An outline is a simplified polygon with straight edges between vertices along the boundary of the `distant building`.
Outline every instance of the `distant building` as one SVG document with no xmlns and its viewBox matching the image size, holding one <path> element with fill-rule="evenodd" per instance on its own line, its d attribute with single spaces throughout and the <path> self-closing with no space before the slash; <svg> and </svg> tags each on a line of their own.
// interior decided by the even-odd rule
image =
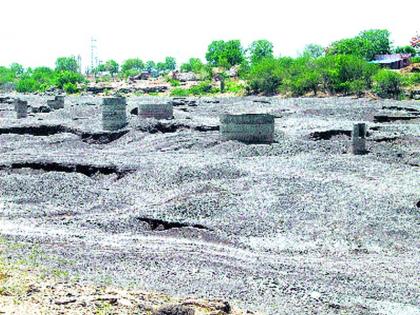
<svg viewBox="0 0 420 315">
<path fill-rule="evenodd" d="M 410 62 L 411 54 L 404 54 L 400 53 L 402 54 L 392 54 L 380 55 L 376 55 L 374 60 L 370 62 L 373 63 L 378 64 L 381 66 L 386 67 L 392 69 L 400 69 L 410 65 Z"/>
</svg>

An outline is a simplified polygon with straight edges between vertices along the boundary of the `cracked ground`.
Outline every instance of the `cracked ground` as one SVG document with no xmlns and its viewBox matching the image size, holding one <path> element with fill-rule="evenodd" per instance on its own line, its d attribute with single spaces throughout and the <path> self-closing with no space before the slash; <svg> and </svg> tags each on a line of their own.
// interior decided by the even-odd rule
<svg viewBox="0 0 420 315">
<path fill-rule="evenodd" d="M 173 121 L 144 120 L 133 114 L 138 103 L 171 101 L 165 98 L 149 97 L 127 98 L 129 125 L 123 130 L 111 133 L 101 130 L 101 98 L 89 96 L 66 97 L 66 108 L 48 113 L 37 112 L 24 119 L 16 119 L 12 104 L 0 103 L 0 233 L 5 238 L 41 248 L 46 254 L 64 258 L 58 262 L 46 261 L 90 283 L 109 281 L 119 285 L 183 296 L 229 299 L 241 307 L 270 314 L 420 314 L 419 264 L 420 138 L 420 102 L 344 98 L 300 99 L 258 98 L 205 98 L 176 102 Z M 275 114 L 275 142 L 270 145 L 249 145 L 233 141 L 224 141 L 219 134 L 219 115 L 226 112 L 239 113 L 254 112 Z M 369 128 L 367 140 L 368 155 L 353 156 L 350 149 L 352 125 L 357 122 L 366 122 Z M 21 96 L 34 108 L 45 105 L 46 96 Z"/>
</svg>

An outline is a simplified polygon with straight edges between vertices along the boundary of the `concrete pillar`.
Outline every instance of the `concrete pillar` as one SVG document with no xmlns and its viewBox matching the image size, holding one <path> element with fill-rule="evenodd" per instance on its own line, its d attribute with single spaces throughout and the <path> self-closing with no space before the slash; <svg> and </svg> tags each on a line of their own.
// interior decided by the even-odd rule
<svg viewBox="0 0 420 315">
<path fill-rule="evenodd" d="M 235 140 L 247 143 L 272 143 L 274 138 L 274 116 L 267 114 L 224 114 L 220 116 L 221 125 L 220 130 L 223 138 L 227 140 Z"/>
<path fill-rule="evenodd" d="M 145 118 L 166 119 L 172 119 L 173 117 L 173 106 L 170 102 L 165 104 L 140 104 L 138 107 L 138 113 L 140 117 Z"/>
<path fill-rule="evenodd" d="M 103 129 L 112 131 L 117 130 L 123 128 L 127 125 L 126 104 L 126 99 L 123 97 L 107 97 L 103 99 L 102 112 L 102 121 Z"/>
<path fill-rule="evenodd" d="M 17 99 L 14 102 L 15 109 L 16 113 L 18 119 L 22 118 L 26 118 L 28 114 L 28 102 L 23 100 Z"/>
<path fill-rule="evenodd" d="M 367 152 L 366 147 L 366 143 L 367 127 L 366 123 L 356 123 L 358 124 L 354 124 L 352 132 L 352 153 L 356 155 L 366 154 Z"/>
<path fill-rule="evenodd" d="M 59 109 L 64 108 L 64 96 L 54 96 L 56 97 L 52 100 L 47 100 L 47 104 L 50 108 L 56 110 L 54 109 Z"/>
</svg>

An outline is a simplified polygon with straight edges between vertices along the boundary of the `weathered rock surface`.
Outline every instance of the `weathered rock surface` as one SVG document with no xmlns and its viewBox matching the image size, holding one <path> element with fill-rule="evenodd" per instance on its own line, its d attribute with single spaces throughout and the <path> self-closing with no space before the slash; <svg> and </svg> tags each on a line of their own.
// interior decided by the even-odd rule
<svg viewBox="0 0 420 315">
<path fill-rule="evenodd" d="M 85 96 L 68 98 L 64 109 L 17 120 L 11 110 L 1 111 L 0 120 L 0 186 L 0 233 L 5 238 L 39 245 L 44 253 L 73 261 L 58 266 L 84 280 L 111 279 L 117 284 L 178 295 L 201 297 L 220 297 L 244 308 L 271 314 L 328 314 L 340 312 L 351 314 L 415 314 L 419 312 L 420 289 L 413 279 L 418 276 L 419 242 L 418 210 L 420 178 L 419 124 L 417 119 L 374 122 L 375 116 L 414 116 L 419 102 L 344 98 L 302 99 L 256 98 L 220 98 L 210 103 L 204 98 L 188 98 L 177 100 L 183 104 L 174 108 L 174 121 L 143 120 L 134 115 L 128 115 L 128 124 L 124 134 L 104 136 L 108 141 L 85 141 L 81 135 L 101 135 L 101 98 Z M 219 132 L 219 116 L 225 112 L 244 113 L 267 113 L 276 117 L 273 144 L 249 145 L 235 141 L 224 141 Z M 369 130 L 366 139 L 367 155 L 351 155 L 351 131 L 355 122 L 366 122 Z M 140 103 L 169 102 L 171 98 L 127 97 L 127 113 Z M 18 95 L 31 104 L 45 103 L 46 97 Z M 10 104 L 0 104 L 0 109 L 8 109 Z M 46 257 L 42 263 L 52 264 Z M 187 106 L 193 101 L 198 106 Z"/>
</svg>

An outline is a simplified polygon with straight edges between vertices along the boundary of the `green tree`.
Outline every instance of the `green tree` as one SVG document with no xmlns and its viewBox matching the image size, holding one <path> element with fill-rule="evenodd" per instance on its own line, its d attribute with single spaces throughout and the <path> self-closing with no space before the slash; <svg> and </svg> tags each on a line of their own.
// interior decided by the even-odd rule
<svg viewBox="0 0 420 315">
<path fill-rule="evenodd" d="M 369 43 L 367 50 L 367 55 L 364 57 L 368 60 L 372 60 L 376 55 L 383 54 L 387 54 L 391 53 L 391 47 L 390 32 L 385 29 L 373 29 L 369 30 L 363 31 L 359 34 L 359 37 L 365 40 Z"/>
<path fill-rule="evenodd" d="M 392 97 L 398 99 L 402 92 L 402 75 L 396 72 L 384 69 L 382 69 L 373 77 L 374 81 L 374 90 L 379 96 L 384 97 Z"/>
<path fill-rule="evenodd" d="M 417 52 L 416 53 L 416 49 L 411 46 L 401 46 L 394 49 L 395 54 L 396 53 L 408 53 L 412 55 L 413 56 L 415 56 Z"/>
<path fill-rule="evenodd" d="M 190 58 L 188 62 L 183 64 L 182 64 L 180 68 L 181 72 L 191 72 L 198 73 L 202 72 L 205 67 L 205 66 L 199 58 Z"/>
<path fill-rule="evenodd" d="M 367 40 L 360 37 L 353 38 L 343 39 L 332 43 L 328 50 L 328 55 L 353 55 L 358 57 L 365 58 L 369 55 L 369 43 Z"/>
<path fill-rule="evenodd" d="M 24 71 L 24 67 L 21 65 L 17 63 L 12 63 L 10 66 L 10 70 L 16 75 L 14 76 L 19 76 L 23 75 Z"/>
<path fill-rule="evenodd" d="M 155 62 L 150 60 L 151 61 L 147 61 L 145 65 L 145 69 L 149 72 L 153 72 L 156 68 L 156 66 Z"/>
<path fill-rule="evenodd" d="M 252 43 L 248 49 L 249 54 L 251 63 L 254 64 L 265 58 L 273 57 L 273 44 L 267 40 L 257 40 Z"/>
<path fill-rule="evenodd" d="M 328 54 L 340 55 L 338 54 L 347 55 L 353 55 L 364 58 L 369 61 L 374 59 L 375 55 L 386 54 L 390 53 L 391 49 L 390 32 L 387 30 L 382 30 L 374 29 L 372 30 L 362 31 L 359 35 L 353 38 L 349 38 L 340 40 L 332 43 L 328 50 Z"/>
<path fill-rule="evenodd" d="M 65 71 L 78 72 L 79 67 L 76 58 L 73 56 L 69 56 L 71 57 L 60 57 L 56 59 L 55 65 L 56 71 Z"/>
<path fill-rule="evenodd" d="M 227 41 L 219 40 L 217 41 L 213 41 L 208 47 L 206 55 L 206 59 L 211 66 L 216 67 L 222 67 L 229 68 L 235 65 L 239 65 L 244 59 L 244 53 L 243 49 L 239 40 L 233 40 Z"/>
<path fill-rule="evenodd" d="M 324 49 L 321 45 L 315 44 L 309 44 L 307 45 L 306 45 L 302 54 L 303 57 L 311 58 L 315 59 L 320 57 L 324 55 Z"/>
<path fill-rule="evenodd" d="M 283 69 L 279 60 L 274 58 L 266 58 L 261 60 L 257 63 L 252 65 L 250 71 L 248 75 L 248 86 L 247 88 L 248 92 L 257 94 L 261 93 L 265 95 L 272 95 L 277 93 L 279 89 L 282 79 Z"/>
<path fill-rule="evenodd" d="M 165 60 L 164 65 L 165 63 L 165 70 L 172 71 L 176 69 L 176 61 L 174 57 L 166 57 Z"/>
<path fill-rule="evenodd" d="M 109 59 L 111 60 L 106 61 L 104 66 L 107 72 L 108 71 L 111 75 L 112 77 L 119 72 L 119 65 L 115 60 Z"/>
<path fill-rule="evenodd" d="M 145 69 L 145 65 L 143 61 L 141 59 L 137 58 L 131 58 L 126 60 L 125 60 L 121 66 L 121 70 L 124 76 L 130 76 L 135 75 L 141 72 Z"/>
<path fill-rule="evenodd" d="M 9 83 L 14 81 L 16 76 L 14 72 L 10 69 L 6 67 L 2 66 L 0 66 L 0 84 Z"/>
</svg>

